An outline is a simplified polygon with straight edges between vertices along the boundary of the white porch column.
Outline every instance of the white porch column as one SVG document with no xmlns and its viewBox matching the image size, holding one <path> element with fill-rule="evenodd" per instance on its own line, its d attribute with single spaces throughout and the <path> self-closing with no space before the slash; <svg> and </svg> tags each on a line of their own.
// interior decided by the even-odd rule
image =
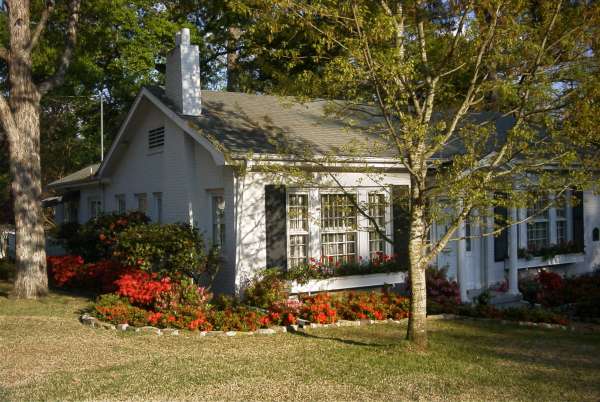
<svg viewBox="0 0 600 402">
<path fill-rule="evenodd" d="M 457 236 L 459 239 L 457 242 L 457 276 L 459 284 L 461 302 L 468 302 L 469 300 L 467 294 L 467 277 L 466 251 L 465 228 L 465 224 L 463 219 L 459 225 L 456 231 Z"/>
<path fill-rule="evenodd" d="M 509 240 L 509 275 L 508 277 L 509 293 L 515 295 L 519 294 L 518 283 L 518 225 L 512 224 L 509 228 L 508 236 Z M 517 222 L 517 208 L 510 208 L 510 222 Z"/>
</svg>

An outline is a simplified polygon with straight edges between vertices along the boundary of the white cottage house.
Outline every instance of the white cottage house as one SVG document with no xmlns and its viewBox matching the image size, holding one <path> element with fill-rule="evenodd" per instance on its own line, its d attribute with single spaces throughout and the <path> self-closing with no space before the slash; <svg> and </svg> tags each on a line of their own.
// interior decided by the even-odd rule
<svg viewBox="0 0 600 402">
<path fill-rule="evenodd" d="M 177 35 L 175 48 L 167 57 L 166 88 L 144 88 L 140 91 L 103 162 L 78 171 L 48 185 L 58 194 L 55 216 L 58 223 L 73 221 L 82 223 L 104 212 L 144 211 L 155 222 L 188 222 L 199 229 L 208 241 L 222 247 L 224 265 L 215 288 L 225 292 L 237 292 L 259 269 L 276 265 L 288 267 L 311 258 L 368 258 L 375 252 L 402 253 L 406 242 L 395 224 L 398 212 L 380 197 L 406 188 L 410 182 L 408 174 L 393 157 L 363 157 L 360 163 L 387 168 L 385 175 L 375 182 L 368 173 L 358 173 L 346 159 L 336 166 L 336 179 L 361 202 L 381 202 L 387 234 L 397 237 L 392 245 L 377 238 L 361 215 L 345 216 L 347 209 L 333 208 L 350 195 L 340 193 L 339 185 L 332 184 L 329 175 L 317 170 L 313 173 L 321 185 L 306 188 L 283 183 L 260 166 L 294 163 L 280 153 L 273 141 L 283 135 L 311 146 L 318 153 L 336 152 L 353 136 L 364 135 L 349 131 L 338 121 L 324 117 L 325 102 L 317 101 L 299 105 L 271 96 L 201 90 L 198 47 L 190 44 L 189 33 L 185 28 Z M 509 278 L 510 294 L 518 293 L 516 280 L 519 269 L 547 266 L 560 267 L 574 273 L 591 272 L 600 262 L 600 197 L 585 191 L 579 206 L 551 209 L 530 222 L 515 225 L 499 236 L 451 242 L 433 263 L 448 268 L 449 276 L 458 279 L 464 301 L 475 291 Z M 584 252 L 559 255 L 549 260 L 519 258 L 518 250 L 527 246 L 556 244 L 564 241 L 573 241 L 581 245 Z M 374 286 L 401 280 L 401 276 L 381 274 L 319 284 L 323 288 L 339 286 L 358 287 Z M 467 223 L 460 230 L 475 236 L 482 230 L 479 225 Z M 317 219 L 303 221 L 292 211 L 302 211 Z M 514 217 L 530 216 L 526 210 L 507 211 Z M 440 236 L 444 229 L 438 224 L 431 236 Z M 344 226 L 346 220 L 356 223 Z"/>
</svg>

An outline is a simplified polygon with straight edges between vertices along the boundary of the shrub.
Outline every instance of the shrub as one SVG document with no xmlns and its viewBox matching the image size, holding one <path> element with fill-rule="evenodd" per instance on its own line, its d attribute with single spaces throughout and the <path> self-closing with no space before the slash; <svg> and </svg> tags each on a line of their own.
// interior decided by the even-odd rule
<svg viewBox="0 0 600 402">
<path fill-rule="evenodd" d="M 538 291 L 537 298 L 538 302 L 547 307 L 552 307 L 559 306 L 565 303 L 564 290 L 565 283 L 560 275 L 550 271 L 540 271 L 537 276 L 537 280 L 540 286 Z"/>
<path fill-rule="evenodd" d="M 127 297 L 130 302 L 142 306 L 153 306 L 157 298 L 163 293 L 171 290 L 171 280 L 167 277 L 158 280 L 157 274 L 150 274 L 144 271 L 137 271 L 125 274 L 118 279 L 115 283 L 117 286 L 117 294 L 123 297 Z"/>
<path fill-rule="evenodd" d="M 0 259 L 0 280 L 12 280 L 15 276 L 16 272 L 14 263 L 6 259 Z"/>
<path fill-rule="evenodd" d="M 66 255 L 68 256 L 53 256 L 47 258 L 48 271 L 50 282 L 53 286 L 87 291 L 104 293 L 116 291 L 115 281 L 125 274 L 133 271 L 134 269 L 120 265 L 118 262 L 110 260 L 102 260 L 95 263 L 85 264 L 83 258 L 79 256 Z"/>
<path fill-rule="evenodd" d="M 267 314 L 261 320 L 261 326 L 266 327 L 270 325 L 293 325 L 297 323 L 298 318 L 302 304 L 299 300 L 292 299 L 290 300 L 279 301 L 271 305 Z"/>
<path fill-rule="evenodd" d="M 125 320 L 132 325 L 150 325 L 162 327 L 186 328 L 192 330 L 209 330 L 213 327 L 209 321 L 210 307 L 208 303 L 212 296 L 203 288 L 196 286 L 190 279 L 173 280 L 167 277 L 158 279 L 157 275 L 138 270 L 124 275 L 117 282 L 118 288 L 117 293 L 104 295 L 98 300 L 94 307 L 98 317 L 113 322 L 120 320 Z M 141 315 L 142 310 L 145 315 L 142 320 Z"/>
<path fill-rule="evenodd" d="M 405 297 L 384 291 L 385 292 L 352 292 L 342 293 L 334 296 L 334 303 L 337 313 L 339 319 L 355 320 L 358 319 L 368 319 L 381 320 L 389 318 L 396 319 L 402 319 L 408 317 L 409 305 L 409 299 Z"/>
<path fill-rule="evenodd" d="M 241 305 L 235 307 L 231 307 L 221 310 L 211 310 L 210 315 L 210 320 L 215 330 L 228 331 L 254 331 L 262 326 L 264 314 Z"/>
<path fill-rule="evenodd" d="M 143 225 L 149 223 L 149 218 L 140 212 L 132 212 L 125 214 L 112 214 L 102 215 L 82 225 L 71 223 L 62 224 L 57 231 L 57 238 L 66 240 L 66 246 L 71 254 L 80 255 L 87 261 L 92 262 L 111 257 L 114 244 L 119 233 L 129 227 Z"/>
<path fill-rule="evenodd" d="M 245 299 L 246 303 L 252 306 L 268 309 L 275 304 L 283 302 L 289 297 L 289 285 L 282 274 L 281 270 L 277 269 L 267 269 L 263 271 L 252 280 L 245 291 Z"/>
<path fill-rule="evenodd" d="M 449 281 L 447 277 L 447 269 L 439 269 L 432 267 L 426 268 L 426 280 L 427 302 L 433 306 L 439 305 L 442 306 L 451 306 L 461 304 L 459 285 L 456 281 Z"/>
<path fill-rule="evenodd" d="M 302 299 L 302 304 L 300 308 L 300 315 L 307 320 L 311 322 L 320 324 L 333 323 L 337 321 L 337 312 L 331 297 L 328 293 L 321 293 L 314 296 L 307 296 Z"/>
<path fill-rule="evenodd" d="M 113 256 L 126 265 L 134 265 L 148 272 L 153 272 L 165 275 L 177 276 L 183 274 L 198 279 L 199 275 L 209 270 L 209 263 L 213 263 L 206 254 L 203 240 L 197 229 L 184 224 L 150 224 L 128 227 L 115 237 Z"/>
<path fill-rule="evenodd" d="M 149 315 L 147 311 L 138 307 L 132 306 L 127 299 L 119 297 L 118 295 L 112 294 L 106 294 L 99 297 L 94 306 L 94 315 L 101 320 L 113 323 L 114 324 L 121 324 L 125 323 L 136 326 L 142 326 L 147 324 Z"/>
</svg>

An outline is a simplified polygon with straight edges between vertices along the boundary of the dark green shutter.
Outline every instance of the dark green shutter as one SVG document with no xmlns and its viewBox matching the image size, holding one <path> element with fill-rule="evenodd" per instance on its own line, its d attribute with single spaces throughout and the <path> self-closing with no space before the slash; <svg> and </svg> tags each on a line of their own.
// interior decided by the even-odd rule
<svg viewBox="0 0 600 402">
<path fill-rule="evenodd" d="M 498 234 L 494 236 L 494 261 L 499 262 L 504 261 L 508 256 L 508 230 L 505 228 Z M 495 206 L 494 209 L 494 213 L 495 227 L 499 227 L 506 226 L 508 219 L 508 211 L 506 207 L 500 206 Z"/>
<path fill-rule="evenodd" d="M 408 268 L 409 266 L 409 251 L 408 251 L 410 235 L 410 213 L 409 190 L 408 186 L 393 185 L 392 188 L 392 203 L 393 225 L 393 231 L 394 251 L 401 266 Z"/>
<path fill-rule="evenodd" d="M 284 185 L 267 185 L 265 188 L 265 212 L 266 234 L 266 247 L 267 267 L 272 268 L 277 267 L 287 269 L 287 248 L 286 189 Z"/>
<path fill-rule="evenodd" d="M 575 191 L 573 195 L 575 201 L 572 209 L 573 215 L 573 241 L 579 251 L 584 252 L 584 221 L 583 198 L 583 192 L 579 191 Z"/>
</svg>

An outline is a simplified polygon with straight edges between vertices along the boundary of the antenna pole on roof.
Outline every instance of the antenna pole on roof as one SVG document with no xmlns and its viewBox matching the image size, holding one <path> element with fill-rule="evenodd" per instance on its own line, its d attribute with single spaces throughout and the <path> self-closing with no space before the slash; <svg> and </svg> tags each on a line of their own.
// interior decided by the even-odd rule
<svg viewBox="0 0 600 402">
<path fill-rule="evenodd" d="M 100 134 L 101 162 L 103 161 L 104 157 L 104 134 L 103 113 L 103 95 L 101 91 L 100 94 Z"/>
</svg>

